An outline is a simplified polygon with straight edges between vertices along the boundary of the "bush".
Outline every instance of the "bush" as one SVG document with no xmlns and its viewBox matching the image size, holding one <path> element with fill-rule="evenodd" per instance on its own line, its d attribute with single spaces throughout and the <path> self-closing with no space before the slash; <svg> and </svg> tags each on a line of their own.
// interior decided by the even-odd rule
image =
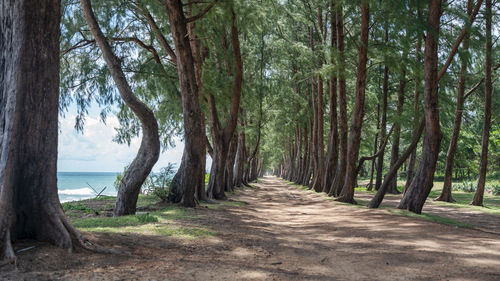
<svg viewBox="0 0 500 281">
<path fill-rule="evenodd" d="M 456 191 L 471 192 L 475 192 L 476 188 L 476 183 L 471 181 L 465 181 L 460 183 L 454 184 L 452 186 L 452 190 Z"/>
<path fill-rule="evenodd" d="M 491 194 L 496 196 L 499 195 L 500 195 L 500 183 L 491 183 L 493 184 L 489 184 L 486 186 L 486 190 L 491 193 Z"/>
<path fill-rule="evenodd" d="M 175 171 L 175 166 L 170 162 L 166 167 L 162 168 L 159 173 L 150 174 L 143 187 L 146 193 L 150 193 L 157 197 L 163 201 L 167 201 L 169 194 L 170 190 L 169 188 L 172 182 Z"/>
</svg>

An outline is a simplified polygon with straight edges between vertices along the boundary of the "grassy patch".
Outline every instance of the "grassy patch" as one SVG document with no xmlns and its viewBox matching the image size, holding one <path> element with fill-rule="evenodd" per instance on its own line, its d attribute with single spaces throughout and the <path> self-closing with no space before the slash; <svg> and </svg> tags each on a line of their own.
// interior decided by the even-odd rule
<svg viewBox="0 0 500 281">
<path fill-rule="evenodd" d="M 201 203 L 200 206 L 212 209 L 217 209 L 226 206 L 242 207 L 247 205 L 247 203 L 243 201 L 225 200 L 224 201 L 214 200 L 216 203 L 217 204 Z"/>
<path fill-rule="evenodd" d="M 140 215 L 136 215 L 116 217 L 102 217 L 80 218 L 76 218 L 72 220 L 72 223 L 75 227 L 84 229 L 89 228 L 109 227 L 111 228 L 115 227 L 132 226 L 142 225 L 144 224 L 158 222 L 158 218 L 152 215 L 148 214 L 142 214 Z"/>
<path fill-rule="evenodd" d="M 474 228 L 471 224 L 465 223 L 451 219 L 431 214 L 417 214 L 409 211 L 403 210 L 395 209 L 383 208 L 386 210 L 390 213 L 393 214 L 401 215 L 416 218 L 422 219 L 439 223 L 453 226 L 473 229 Z"/>
</svg>

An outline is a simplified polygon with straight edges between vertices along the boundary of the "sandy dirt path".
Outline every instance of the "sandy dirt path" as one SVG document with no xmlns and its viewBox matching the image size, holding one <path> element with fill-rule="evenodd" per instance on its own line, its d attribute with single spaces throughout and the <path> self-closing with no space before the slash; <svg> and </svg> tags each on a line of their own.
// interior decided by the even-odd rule
<svg viewBox="0 0 500 281">
<path fill-rule="evenodd" d="M 471 229 L 459 228 L 408 217 L 393 215 L 383 211 L 353 207 L 334 202 L 314 193 L 300 190 L 275 178 L 260 179 L 255 189 L 239 190 L 231 200 L 245 201 L 247 205 L 240 207 L 233 206 L 215 209 L 199 209 L 197 223 L 211 228 L 218 233 L 216 237 L 193 241 L 178 240 L 167 237 L 142 235 L 122 236 L 115 234 L 99 234 L 94 236 L 100 243 L 131 251 L 132 256 L 91 254 L 84 252 L 70 254 L 47 246 L 38 248 L 34 253 L 19 256 L 20 268 L 18 272 L 0 273 L 0 278 L 18 280 L 250 280 L 500 280 L 500 236 Z"/>
</svg>

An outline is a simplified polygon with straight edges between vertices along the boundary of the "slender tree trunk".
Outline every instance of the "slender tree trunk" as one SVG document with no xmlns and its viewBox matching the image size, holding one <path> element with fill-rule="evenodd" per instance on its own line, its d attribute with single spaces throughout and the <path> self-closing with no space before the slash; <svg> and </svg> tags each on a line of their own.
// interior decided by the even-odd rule
<svg viewBox="0 0 500 281">
<path fill-rule="evenodd" d="M 492 86 L 492 0 L 486 0 L 486 40 L 485 79 L 485 92 L 484 115 L 484 119 L 482 141 L 482 147 L 479 166 L 479 177 L 476 192 L 470 205 L 483 206 L 483 198 L 484 194 L 486 177 L 488 156 L 489 132 L 491 124 L 491 115 L 492 93 L 493 89 Z"/>
<path fill-rule="evenodd" d="M 397 171 L 415 149 L 421 137 L 425 124 L 425 119 L 422 119 L 418 128 L 414 135 L 411 143 L 407 149 L 394 165 L 392 166 L 383 183 L 377 192 L 368 205 L 369 208 L 378 208 L 382 201 L 387 191 L 389 184 L 393 178 L 397 176 Z"/>
<path fill-rule="evenodd" d="M 157 121 L 151 109 L 137 98 L 134 94 L 123 72 L 119 58 L 114 53 L 105 36 L 102 32 L 92 9 L 90 0 L 81 0 L 82 12 L 89 28 L 101 51 L 113 79 L 119 91 L 121 98 L 140 120 L 143 136 L 139 150 L 135 158 L 129 166 L 122 179 L 119 188 L 114 213 L 115 216 L 119 216 L 135 214 L 137 201 L 142 185 L 159 157 L 160 151 L 160 145 Z"/>
<path fill-rule="evenodd" d="M 236 159 L 234 169 L 234 186 L 237 187 L 242 187 L 243 185 L 243 176 L 245 153 L 245 135 L 242 128 L 238 135 L 238 144 L 237 148 Z M 281 176 L 281 171 L 280 173 L 280 178 Z"/>
<path fill-rule="evenodd" d="M 374 155 L 377 151 L 378 145 L 378 140 L 380 125 L 380 104 L 378 104 L 377 107 L 377 122 L 376 126 L 377 132 L 375 135 L 374 146 L 373 151 Z M 373 189 L 373 179 L 375 168 L 376 158 L 372 159 L 370 174 L 370 178 L 369 183 L 367 187 L 367 190 L 370 191 Z"/>
<path fill-rule="evenodd" d="M 357 162 L 359 154 L 361 136 L 362 124 L 364 113 L 364 107 L 366 80 L 367 51 L 368 45 L 369 21 L 369 7 L 368 0 L 363 0 L 361 6 L 362 13 L 361 20 L 361 25 L 360 44 L 358 54 L 358 70 L 356 86 L 356 98 L 352 114 L 350 131 L 347 158 L 347 168 L 344 183 L 340 197 L 336 199 L 337 201 L 355 204 L 354 198 L 354 191 L 357 173 L 356 174 Z"/>
<path fill-rule="evenodd" d="M 401 128 L 401 119 L 403 111 L 406 80 L 406 67 L 404 64 L 402 68 L 400 80 L 399 85 L 398 95 L 397 112 L 397 119 L 394 125 L 394 131 L 392 147 L 391 156 L 391 169 L 397 161 L 399 157 L 399 151 Z M 401 194 L 397 187 L 397 175 L 390 183 L 388 192 L 392 194 Z M 405 63 L 406 59 L 406 54 L 403 54 L 403 64 Z"/>
<path fill-rule="evenodd" d="M 456 107 L 454 119 L 454 124 L 452 134 L 448 148 L 445 165 L 445 173 L 443 187 L 442 191 L 439 197 L 435 199 L 436 201 L 455 202 L 452 196 L 451 190 L 454 159 L 457 147 L 461 126 L 463 109 L 465 100 L 464 96 L 465 90 L 468 60 L 466 52 L 468 52 L 469 39 L 469 35 L 468 31 L 462 43 L 463 51 L 464 53 L 460 55 L 461 66 L 460 71 L 460 75 L 458 85 Z M 469 16 L 472 12 L 472 1 L 469 0 L 467 9 Z"/>
<path fill-rule="evenodd" d="M 317 160 L 317 169 L 313 186 L 313 188 L 316 192 L 320 192 L 324 189 L 322 185 L 324 178 L 324 120 L 324 112 L 323 89 L 323 81 L 321 77 L 318 77 L 317 98 L 317 155 L 318 153 Z"/>
<path fill-rule="evenodd" d="M 382 113 L 380 129 L 380 140 L 385 139 L 386 135 L 387 119 L 388 97 L 388 93 L 389 89 L 388 85 L 389 79 L 389 69 L 387 65 L 384 66 L 383 82 L 383 86 L 382 93 L 383 91 L 382 104 Z M 383 148 L 377 162 L 377 172 L 376 177 L 375 190 L 379 189 L 382 183 L 382 179 L 384 164 L 385 148 Z M 388 34 L 388 27 L 386 23 L 385 30 L 385 43 L 387 44 L 389 39 Z"/>
<path fill-rule="evenodd" d="M 413 134 L 414 136 L 418 127 L 419 117 L 420 116 L 419 111 L 420 96 L 421 78 L 418 71 L 416 71 L 415 78 L 414 106 L 414 114 L 413 119 L 414 125 Z M 404 194 L 411 183 L 413 178 L 416 159 L 416 147 L 411 153 L 407 171 L 407 177 L 404 192 Z M 421 39 L 418 39 L 416 50 L 416 58 L 417 66 L 421 64 Z M 420 18 L 420 11 L 418 11 L 417 17 Z"/>
<path fill-rule="evenodd" d="M 330 193 L 330 189 L 337 166 L 338 160 L 338 137 L 337 104 L 337 78 L 333 73 L 330 78 L 329 87 L 329 96 L 330 102 L 329 107 L 330 131 L 328 141 L 328 150 L 324 175 L 323 188 L 323 192 Z M 335 10 L 334 1 L 330 0 L 330 4 L 331 22 L 330 20 L 331 36 L 331 42 L 330 44 L 333 49 L 336 45 L 336 31 Z M 330 63 L 334 64 L 333 57 Z"/>
<path fill-rule="evenodd" d="M 433 181 L 442 135 L 439 122 L 438 91 L 438 76 L 437 65 L 438 59 L 437 54 L 442 0 L 430 0 L 427 21 L 427 31 L 425 43 L 424 76 L 425 76 L 424 97 L 424 104 L 425 108 L 424 112 L 425 120 L 425 136 L 423 141 L 422 158 L 416 174 L 398 206 L 398 208 L 408 210 L 416 213 L 420 213 L 433 185 Z"/>
<path fill-rule="evenodd" d="M 338 84 L 339 88 L 339 142 L 339 149 L 340 157 L 336 172 L 330 188 L 329 196 L 337 196 L 339 195 L 343 185 L 343 181 L 346 171 L 346 167 L 347 163 L 346 159 L 347 155 L 347 139 L 348 135 L 347 122 L 347 103 L 346 82 L 345 73 L 343 68 L 345 65 L 344 42 L 343 8 L 341 3 L 337 3 L 336 12 L 337 47 L 339 52 Z"/>
<path fill-rule="evenodd" d="M 234 170 L 235 158 L 237 150 L 237 144 L 238 138 L 236 134 L 234 134 L 229 147 L 228 155 L 225 167 L 225 191 L 226 191 L 230 192 L 234 190 L 233 186 L 234 174 Z"/>
<path fill-rule="evenodd" d="M 184 205 L 189 207 L 196 206 L 195 193 L 197 187 L 204 178 L 205 173 L 202 162 L 206 154 L 205 147 L 205 138 L 204 131 L 202 127 L 204 123 L 203 117 L 199 102 L 199 92 L 194 65 L 194 61 L 187 28 L 188 23 L 184 14 L 182 1 L 178 0 L 166 0 L 165 4 L 174 43 L 177 62 L 177 70 L 180 84 L 182 100 L 184 123 L 184 132 L 185 148 L 181 164 L 181 169 L 178 170 L 177 182 L 183 192 L 183 197 L 182 201 Z"/>
<path fill-rule="evenodd" d="M 16 261 L 12 242 L 21 239 L 31 239 L 48 242 L 62 248 L 71 250 L 76 245 L 84 246 L 84 239 L 72 226 L 64 214 L 59 201 L 57 189 L 57 157 L 59 90 L 59 71 L 60 1 L 54 0 L 20 0 L 16 1 L 3 1 L 0 5 L 0 137 L 0 262 Z"/>
</svg>

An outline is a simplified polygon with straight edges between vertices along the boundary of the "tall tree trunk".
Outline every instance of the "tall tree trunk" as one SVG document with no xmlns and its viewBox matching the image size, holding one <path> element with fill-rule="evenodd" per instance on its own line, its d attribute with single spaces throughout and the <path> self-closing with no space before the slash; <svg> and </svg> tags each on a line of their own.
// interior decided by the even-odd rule
<svg viewBox="0 0 500 281">
<path fill-rule="evenodd" d="M 214 147 L 214 156 L 207 191 L 209 198 L 213 197 L 217 199 L 227 199 L 224 193 L 224 173 L 229 145 L 237 125 L 242 88 L 243 74 L 243 62 L 241 57 L 240 44 L 238 34 L 238 30 L 236 26 L 236 15 L 231 7 L 231 40 L 233 51 L 235 66 L 234 84 L 233 85 L 230 109 L 229 115 L 226 121 L 226 125 L 224 128 L 220 123 L 216 107 L 215 97 L 211 94 L 208 97 L 210 116 L 210 126 Z"/>
<path fill-rule="evenodd" d="M 382 113 L 380 129 L 380 138 L 381 140 L 385 139 L 386 135 L 387 119 L 388 97 L 388 93 L 389 89 L 388 85 L 389 79 L 389 69 L 387 65 L 385 65 L 384 68 L 383 80 L 382 99 Z M 375 190 L 379 189 L 382 183 L 382 179 L 384 164 L 385 148 L 382 148 L 381 154 L 379 155 L 377 163 L 377 170 L 376 177 Z M 385 30 L 385 43 L 387 44 L 389 39 L 388 34 L 388 27 L 386 23 Z"/>
<path fill-rule="evenodd" d="M 413 134 L 414 136 L 418 127 L 419 118 L 420 114 L 419 113 L 420 94 L 421 88 L 420 90 L 421 84 L 421 75 L 419 75 L 419 71 L 415 71 L 415 81 L 414 104 L 414 114 L 413 119 L 414 125 Z M 411 153 L 409 162 L 407 170 L 407 177 L 405 185 L 404 194 L 410 185 L 414 175 L 414 170 L 416 159 L 416 147 Z M 416 58 L 417 66 L 421 65 L 421 39 L 419 38 L 417 43 L 416 52 Z M 421 14 L 418 10 L 417 16 L 419 19 Z"/>
<path fill-rule="evenodd" d="M 462 43 L 463 51 L 464 53 L 460 54 L 461 67 L 458 85 L 456 107 L 454 118 L 454 122 L 452 134 L 448 148 L 445 165 L 445 173 L 443 187 L 442 191 L 439 197 L 435 199 L 436 201 L 455 202 L 452 196 L 451 190 L 453 169 L 454 159 L 457 147 L 461 126 L 464 103 L 465 99 L 464 97 L 466 81 L 468 59 L 469 35 L 468 31 Z M 467 10 L 469 16 L 472 12 L 472 0 L 468 0 Z"/>
<path fill-rule="evenodd" d="M 233 188 L 234 174 L 234 166 L 238 143 L 238 138 L 236 134 L 234 134 L 229 146 L 228 156 L 227 159 L 225 167 L 225 191 L 226 191 L 230 192 L 234 190 Z"/>
<path fill-rule="evenodd" d="M 202 127 L 204 123 L 203 117 L 199 102 L 199 90 L 196 78 L 196 72 L 194 66 L 194 61 L 187 28 L 187 21 L 183 11 L 183 3 L 179 0 L 166 0 L 165 4 L 174 43 L 177 62 L 177 70 L 180 84 L 182 100 L 184 123 L 184 133 L 185 147 L 181 165 L 182 168 L 177 171 L 178 184 L 183 192 L 183 197 L 182 201 L 184 205 L 189 207 L 196 206 L 195 194 L 197 187 L 204 178 L 205 173 L 202 162 L 206 153 L 205 144 L 205 135 Z"/>
<path fill-rule="evenodd" d="M 20 239 L 32 239 L 51 243 L 59 247 L 71 250 L 74 245 L 83 245 L 84 239 L 71 225 L 61 209 L 57 189 L 57 157 L 59 90 L 59 72 L 60 0 L 19 0 L 17 1 L 3 1 L 0 5 L 0 144 L 0 261 L 15 261 L 15 254 L 11 242 Z"/>
<path fill-rule="evenodd" d="M 364 113 L 364 107 L 366 80 L 366 71 L 369 27 L 369 21 L 370 17 L 368 0 L 363 0 L 361 6 L 362 13 L 361 18 L 361 25 L 360 44 L 358 54 L 358 70 L 356 86 L 356 98 L 353 110 L 351 121 L 349 140 L 347 158 L 347 166 L 344 184 L 340 197 L 335 200 L 348 203 L 356 203 L 354 200 L 354 191 L 357 173 L 356 174 L 357 162 L 359 154 L 361 136 L 362 124 Z"/>
<path fill-rule="evenodd" d="M 324 175 L 323 188 L 323 192 L 328 194 L 330 191 L 331 183 L 333 180 L 334 174 L 337 168 L 338 158 L 338 138 L 337 111 L 337 77 L 333 73 L 330 78 L 329 87 L 329 97 L 330 101 L 329 108 L 329 113 L 330 129 L 328 141 L 328 150 Z M 336 35 L 335 5 L 333 0 L 331 0 L 330 4 L 331 22 L 330 20 L 331 36 L 331 44 L 332 50 L 336 45 Z M 329 63 L 334 64 L 333 57 Z"/>
<path fill-rule="evenodd" d="M 398 92 L 397 113 L 396 119 L 397 119 L 394 125 L 394 131 L 392 147 L 391 154 L 391 169 L 397 161 L 399 157 L 399 151 L 401 128 L 401 119 L 403 111 L 406 80 L 406 67 L 404 64 L 406 60 L 406 54 L 403 54 L 403 62 Z M 401 194 L 397 187 L 397 176 L 390 182 L 388 192 L 392 194 Z"/>
<path fill-rule="evenodd" d="M 479 166 L 479 177 L 476 192 L 470 205 L 482 206 L 485 186 L 487 167 L 488 156 L 489 132 L 491 124 L 492 85 L 492 0 L 486 0 L 486 40 L 485 79 L 485 92 L 484 115 L 484 119 L 482 141 L 482 147 Z"/>
<path fill-rule="evenodd" d="M 377 107 L 377 120 L 376 127 L 377 131 L 375 135 L 375 137 L 373 151 L 374 155 L 377 151 L 378 145 L 378 140 L 380 125 L 380 104 L 378 104 Z M 376 158 L 372 159 L 372 160 L 370 172 L 370 178 L 369 183 L 367 187 L 367 190 L 370 191 L 373 189 L 373 179 L 375 168 Z"/>
<path fill-rule="evenodd" d="M 345 63 L 344 42 L 343 8 L 341 3 L 337 3 L 336 12 L 337 47 L 339 52 L 338 82 L 339 90 L 339 104 L 339 151 L 340 157 L 334 179 L 331 184 L 329 196 L 338 196 L 342 188 L 344 176 L 346 172 L 347 142 L 348 133 L 347 122 L 347 104 L 346 81 L 344 69 Z"/>
<path fill-rule="evenodd" d="M 406 192 L 400 202 L 397 208 L 404 209 L 417 213 L 420 213 L 433 185 L 433 181 L 442 135 L 439 122 L 438 91 L 438 75 L 437 66 L 438 58 L 437 56 L 442 0 L 430 0 L 427 21 L 427 31 L 425 43 L 424 75 L 425 79 L 424 92 L 424 104 L 425 108 L 424 112 L 425 120 L 425 136 L 423 141 L 422 158 L 416 174 Z"/>
<path fill-rule="evenodd" d="M 243 174 L 245 158 L 245 136 L 244 131 L 243 133 L 243 127 L 241 127 L 242 130 L 239 132 L 238 137 L 238 143 L 236 157 L 234 169 L 234 186 L 237 187 L 242 187 L 243 185 Z M 244 122 L 240 122 L 241 125 Z"/>
<path fill-rule="evenodd" d="M 135 214 L 137 201 L 142 185 L 151 171 L 154 165 L 158 160 L 160 152 L 160 145 L 157 121 L 151 109 L 137 98 L 134 94 L 121 67 L 120 59 L 114 53 L 105 36 L 102 32 L 92 9 L 90 0 L 81 0 L 82 11 L 87 24 L 103 55 L 105 61 L 122 99 L 140 120 L 143 136 L 139 150 L 135 158 L 129 166 L 120 183 L 114 213 L 115 216 L 119 216 Z"/>
<path fill-rule="evenodd" d="M 322 185 L 324 178 L 324 112 L 323 89 L 323 81 L 321 77 L 318 77 L 317 98 L 317 133 L 317 169 L 313 186 L 313 188 L 316 192 L 320 192 L 324 189 Z"/>
</svg>

